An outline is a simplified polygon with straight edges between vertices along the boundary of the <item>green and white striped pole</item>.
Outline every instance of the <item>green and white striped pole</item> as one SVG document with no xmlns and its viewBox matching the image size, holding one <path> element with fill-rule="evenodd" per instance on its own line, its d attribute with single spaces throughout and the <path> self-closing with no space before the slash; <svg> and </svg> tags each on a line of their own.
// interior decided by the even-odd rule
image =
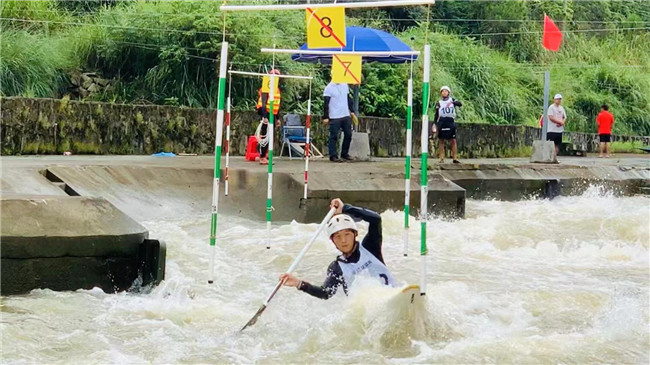
<svg viewBox="0 0 650 365">
<path fill-rule="evenodd" d="M 421 276 L 420 287 L 421 295 L 426 295 L 426 265 L 427 245 L 426 241 L 427 213 L 428 175 L 427 177 L 428 163 L 428 139 L 429 135 L 428 118 L 428 110 L 430 94 L 430 87 L 429 83 L 430 75 L 430 45 L 426 44 L 424 48 L 423 92 L 422 97 L 423 108 L 422 115 L 421 150 L 421 186 L 420 190 L 421 202 L 420 210 L 421 238 L 421 246 L 420 250 L 421 260 Z"/>
<path fill-rule="evenodd" d="M 269 123 L 267 127 L 268 145 L 268 167 L 267 190 L 266 215 L 267 235 L 267 249 L 270 249 L 271 230 L 272 206 L 272 196 L 273 174 L 273 157 L 274 135 L 274 126 L 275 82 L 275 74 L 270 74 L 269 111 Z"/>
<path fill-rule="evenodd" d="M 228 42 L 222 42 L 219 75 L 218 104 L 217 116 L 215 133 L 216 137 L 215 148 L 215 164 L 213 184 L 210 241 L 211 251 L 210 266 L 210 270 L 208 283 L 212 284 L 214 281 L 214 277 L 216 246 L 217 214 L 218 216 L 218 203 L 220 184 L 221 145 L 222 145 L 224 113 L 225 92 L 226 84 L 226 73 L 228 50 Z"/>
<path fill-rule="evenodd" d="M 408 80 L 407 111 L 406 147 L 405 152 L 406 156 L 405 165 L 405 190 L 404 213 L 404 231 L 403 235 L 404 247 L 404 256 L 408 256 L 408 245 L 409 221 L 410 199 L 411 160 L 412 152 L 412 112 L 413 90 L 413 86 L 412 73 L 411 73 Z"/>
</svg>

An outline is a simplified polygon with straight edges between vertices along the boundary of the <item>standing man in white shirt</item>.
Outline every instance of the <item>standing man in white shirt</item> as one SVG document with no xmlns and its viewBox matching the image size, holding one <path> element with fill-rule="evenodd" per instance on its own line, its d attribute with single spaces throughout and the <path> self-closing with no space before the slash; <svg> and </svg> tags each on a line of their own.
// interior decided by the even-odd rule
<svg viewBox="0 0 650 365">
<path fill-rule="evenodd" d="M 349 86 L 345 83 L 338 83 L 330 82 L 326 87 L 324 91 L 324 113 L 323 122 L 329 125 L 329 141 L 328 148 L 331 162 L 342 162 L 342 160 L 354 160 L 349 154 L 349 149 L 352 136 L 352 121 L 351 116 L 354 116 L 352 105 L 352 100 L 349 95 Z M 337 145 L 339 132 L 342 128 L 344 135 L 342 146 L 341 159 L 337 155 Z"/>
<path fill-rule="evenodd" d="M 554 96 L 554 103 L 548 107 L 548 114 L 549 124 L 547 130 L 547 140 L 554 142 L 556 155 L 557 156 L 559 152 L 559 148 L 562 142 L 562 136 L 566 122 L 566 112 L 562 105 L 561 107 L 562 97 L 561 93 Z"/>
</svg>

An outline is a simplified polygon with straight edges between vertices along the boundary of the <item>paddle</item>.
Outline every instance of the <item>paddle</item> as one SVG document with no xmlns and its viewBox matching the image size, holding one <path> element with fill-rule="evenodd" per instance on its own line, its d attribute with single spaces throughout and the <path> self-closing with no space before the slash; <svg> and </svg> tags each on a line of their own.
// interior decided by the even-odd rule
<svg viewBox="0 0 650 365">
<path fill-rule="evenodd" d="M 316 239 L 327 223 L 331 218 L 335 214 L 336 209 L 332 207 L 321 223 L 319 227 L 307 244 L 304 246 L 298 255 L 294 260 L 286 272 L 289 275 L 296 267 L 307 251 Z M 248 327 L 256 323 L 258 319 L 264 311 L 269 303 L 283 284 L 285 282 L 280 280 L 271 293 L 262 305 L 255 314 L 246 324 L 240 331 L 242 331 Z"/>
</svg>

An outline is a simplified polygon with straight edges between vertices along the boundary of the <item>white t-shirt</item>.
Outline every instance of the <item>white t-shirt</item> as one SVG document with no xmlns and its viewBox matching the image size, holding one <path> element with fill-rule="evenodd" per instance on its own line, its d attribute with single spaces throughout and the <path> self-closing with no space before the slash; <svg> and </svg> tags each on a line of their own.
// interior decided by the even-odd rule
<svg viewBox="0 0 650 365">
<path fill-rule="evenodd" d="M 548 113 L 549 117 L 552 116 L 556 118 L 561 120 L 566 118 L 566 114 L 565 110 L 562 105 L 558 106 L 551 104 L 548 109 Z M 547 132 L 558 133 L 562 133 L 564 130 L 564 126 L 559 126 L 549 119 L 549 122 Z"/>
<path fill-rule="evenodd" d="M 345 117 L 350 116 L 350 113 L 348 105 L 348 97 L 349 89 L 348 84 L 344 83 L 337 84 L 331 81 L 326 87 L 323 95 L 330 97 L 329 108 L 329 119 L 336 119 Z"/>
</svg>

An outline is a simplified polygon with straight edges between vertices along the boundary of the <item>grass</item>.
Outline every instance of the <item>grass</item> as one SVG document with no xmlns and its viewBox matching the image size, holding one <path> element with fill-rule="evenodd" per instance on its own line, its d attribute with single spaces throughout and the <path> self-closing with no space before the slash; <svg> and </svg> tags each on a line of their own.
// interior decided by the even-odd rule
<svg viewBox="0 0 650 365">
<path fill-rule="evenodd" d="M 639 153 L 642 151 L 638 148 L 647 147 L 642 144 L 644 143 L 639 142 L 612 142 L 610 146 L 610 151 L 613 153 Z"/>
<path fill-rule="evenodd" d="M 65 90 L 67 79 L 66 71 L 79 66 L 81 62 L 72 55 L 67 45 L 67 38 L 60 36 L 42 37 L 24 30 L 2 30 L 2 48 L 0 52 L 0 76 L 2 80 L 2 96 L 8 96 L 17 95 L 29 97 L 52 97 Z"/>
<path fill-rule="evenodd" d="M 223 19 L 218 11 L 219 3 L 204 1 L 149 1 L 119 2 L 111 7 L 96 6 L 90 13 L 68 11 L 54 0 L 28 1 L 5 0 L 0 3 L 3 17 L 54 22 L 81 22 L 89 25 L 77 26 L 54 23 L 21 23 L 2 21 L 0 60 L 1 95 L 61 98 L 69 85 L 68 76 L 72 70 L 97 71 L 104 77 L 115 79 L 113 90 L 92 96 L 93 100 L 124 103 L 149 103 L 212 108 L 216 107 L 217 89 L 217 66 L 212 60 L 219 57 Z M 464 102 L 458 113 L 459 122 L 536 125 L 542 112 L 543 70 L 551 70 L 551 94 L 562 93 L 568 114 L 567 131 L 596 132 L 595 118 L 602 103 L 608 103 L 616 119 L 613 134 L 650 135 L 650 32 L 566 33 L 560 53 L 544 51 L 536 34 L 496 38 L 486 42 L 454 34 L 455 29 L 434 25 L 435 32 L 428 32 L 423 23 L 396 35 L 416 49 L 422 49 L 426 35 L 432 47 L 431 74 L 432 102 L 437 99 L 440 86 L 450 85 L 454 97 Z M 329 67 L 293 62 L 287 57 L 259 53 L 259 48 L 275 44 L 280 48 L 295 48 L 304 41 L 304 14 L 300 12 L 275 12 L 271 14 L 241 13 L 229 15 L 227 21 L 230 60 L 234 69 L 265 72 L 273 63 L 287 73 L 314 75 L 312 112 L 317 115 L 323 111 L 320 93 L 329 80 Z M 365 115 L 405 118 L 406 110 L 406 81 L 410 71 L 408 65 L 381 65 L 375 63 L 364 65 L 360 110 Z M 561 11 L 556 2 L 511 2 L 497 5 L 509 18 Z M 259 80 L 235 76 L 232 83 L 234 109 L 249 110 L 256 97 Z M 290 81 L 283 85 L 283 111 L 306 112 L 308 82 Z M 421 114 L 422 63 L 420 59 L 414 66 L 414 116 Z M 607 3 L 608 19 L 629 19 L 641 4 L 626 6 Z M 592 5 L 570 1 L 570 9 L 592 9 Z M 369 24 L 390 29 L 390 22 L 374 20 Z M 351 11 L 349 24 L 361 24 L 363 18 L 355 18 Z M 502 29 L 516 31 L 539 30 L 535 24 L 529 29 Z M 438 7 L 470 6 L 449 3 Z"/>
</svg>

